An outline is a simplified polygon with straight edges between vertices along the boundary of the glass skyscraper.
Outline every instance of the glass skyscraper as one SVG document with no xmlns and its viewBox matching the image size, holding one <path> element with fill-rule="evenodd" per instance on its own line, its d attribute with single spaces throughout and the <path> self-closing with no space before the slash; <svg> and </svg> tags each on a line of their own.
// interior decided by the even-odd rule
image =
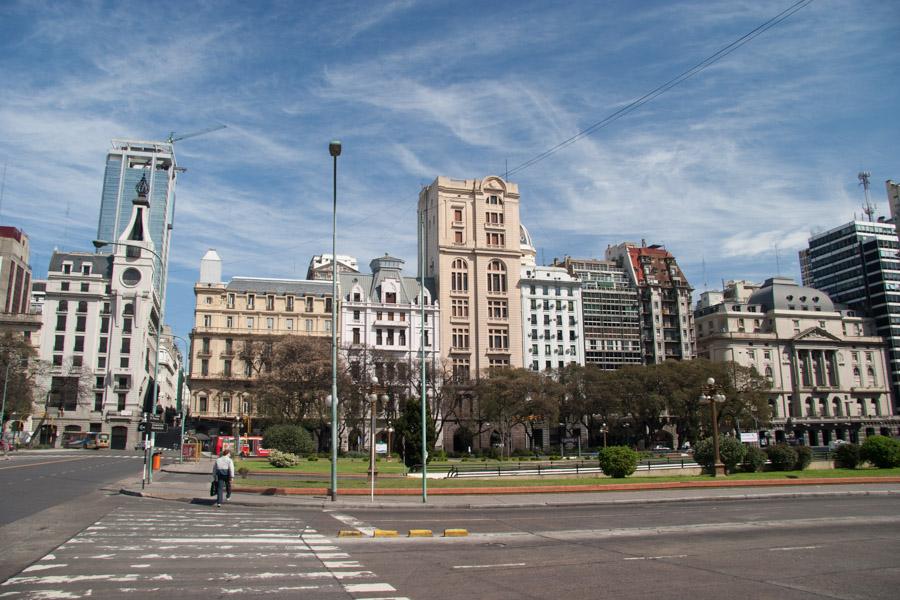
<svg viewBox="0 0 900 600">
<path fill-rule="evenodd" d="M 900 396 L 900 259 L 898 255 L 900 243 L 893 223 L 883 222 L 853 221 L 813 236 L 809 240 L 809 247 L 806 253 L 809 267 L 808 274 L 804 274 L 804 284 L 828 293 L 832 300 L 864 312 L 875 320 L 878 334 L 883 337 L 887 346 L 890 372 L 892 376 L 891 387 L 896 407 Z"/>
<path fill-rule="evenodd" d="M 97 238 L 103 240 L 116 242 L 128 223 L 132 209 L 132 201 L 136 196 L 135 186 L 145 177 L 150 187 L 148 198 L 150 205 L 149 219 L 150 235 L 156 252 L 168 263 L 169 240 L 174 214 L 175 198 L 176 166 L 173 148 L 171 143 L 118 140 L 112 140 L 112 147 L 107 156 L 103 186 Z M 114 252 L 114 246 L 105 246 L 100 251 L 104 253 Z M 162 273 L 161 265 L 157 265 L 154 273 Z M 155 283 L 159 290 L 160 282 L 157 277 Z"/>
</svg>

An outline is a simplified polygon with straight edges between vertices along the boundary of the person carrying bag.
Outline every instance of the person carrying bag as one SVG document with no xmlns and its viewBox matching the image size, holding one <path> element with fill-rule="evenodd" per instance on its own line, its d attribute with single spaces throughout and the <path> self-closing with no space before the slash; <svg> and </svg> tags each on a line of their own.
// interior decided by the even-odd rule
<svg viewBox="0 0 900 600">
<path fill-rule="evenodd" d="M 235 471 L 234 464 L 230 456 L 230 450 L 224 449 L 220 457 L 216 459 L 212 469 L 213 480 L 211 487 L 211 495 L 213 495 L 213 487 L 217 498 L 216 506 L 220 508 L 223 501 L 223 492 L 225 495 L 225 500 L 230 499 L 232 483 Z"/>
</svg>

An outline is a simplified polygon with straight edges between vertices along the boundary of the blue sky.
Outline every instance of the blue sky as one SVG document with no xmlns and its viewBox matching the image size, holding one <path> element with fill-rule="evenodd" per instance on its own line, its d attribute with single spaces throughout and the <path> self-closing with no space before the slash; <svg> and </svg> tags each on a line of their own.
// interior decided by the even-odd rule
<svg viewBox="0 0 900 600">
<path fill-rule="evenodd" d="M 89 250 L 96 231 L 105 154 L 112 138 L 163 139 L 172 131 L 187 133 L 222 123 L 227 129 L 177 143 L 177 160 L 188 171 L 179 177 L 167 312 L 178 334 L 186 336 L 192 325 L 193 293 L 201 256 L 213 246 L 222 256 L 224 276 L 304 277 L 310 255 L 331 251 L 331 165 L 327 141 L 340 137 L 345 147 L 339 163 L 338 253 L 356 255 L 363 266 L 384 251 L 405 258 L 410 275 L 415 273 L 415 206 L 418 190 L 439 175 L 466 178 L 500 175 L 634 100 L 788 7 L 791 1 L 599 2 L 479 2 L 398 0 L 391 2 L 0 2 L 0 163 L 7 165 L 1 222 L 23 228 L 31 238 L 34 276 L 45 276 L 51 250 Z M 510 178 L 519 184 L 523 218 L 545 262 L 564 255 L 602 257 L 607 244 L 645 239 L 671 249 L 697 291 L 737 278 L 759 280 L 777 273 L 776 246 L 782 274 L 800 277 L 796 254 L 811 232 L 834 227 L 860 213 L 859 170 L 870 170 L 879 214 L 887 213 L 884 180 L 899 180 L 900 6 L 897 2 L 817 0 L 777 27 L 647 106 Z"/>
</svg>

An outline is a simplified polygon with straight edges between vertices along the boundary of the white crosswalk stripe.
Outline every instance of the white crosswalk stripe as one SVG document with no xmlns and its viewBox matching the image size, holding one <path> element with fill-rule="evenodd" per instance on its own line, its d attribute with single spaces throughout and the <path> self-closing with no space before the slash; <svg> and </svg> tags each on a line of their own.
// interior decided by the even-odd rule
<svg viewBox="0 0 900 600">
<path fill-rule="evenodd" d="M 290 513 L 189 507 L 167 509 L 163 515 L 155 513 L 159 506 L 147 504 L 116 510 L 85 529 L 37 562 L 0 585 L 0 598 L 29 599 L 52 598 L 124 598 L 220 597 L 227 596 L 279 598 L 295 597 L 300 591 L 304 598 L 352 598 L 408 600 L 336 545 Z"/>
</svg>

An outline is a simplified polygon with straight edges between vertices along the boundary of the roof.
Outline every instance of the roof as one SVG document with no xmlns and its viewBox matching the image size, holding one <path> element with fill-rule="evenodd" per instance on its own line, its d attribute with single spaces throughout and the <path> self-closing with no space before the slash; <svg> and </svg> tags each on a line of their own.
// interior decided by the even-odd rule
<svg viewBox="0 0 900 600">
<path fill-rule="evenodd" d="M 62 266 L 64 262 L 70 262 L 74 265 L 73 274 L 81 274 L 80 264 L 89 263 L 92 265 L 91 270 L 92 275 L 100 274 L 107 278 L 111 277 L 113 256 L 108 254 L 100 254 L 85 252 L 64 252 L 54 251 L 51 257 L 47 273 L 62 272 Z"/>
<path fill-rule="evenodd" d="M 782 277 L 774 277 L 765 281 L 762 287 L 751 294 L 747 303 L 761 305 L 764 311 L 777 310 L 799 310 L 832 312 L 836 310 L 833 301 L 825 292 L 809 287 L 798 285 L 793 279 Z"/>
<path fill-rule="evenodd" d="M 269 293 L 281 295 L 311 296 L 309 295 L 331 296 L 332 288 L 331 282 L 325 281 L 256 278 L 248 277 L 234 277 L 226 286 L 226 291 L 239 292 Z"/>
</svg>

